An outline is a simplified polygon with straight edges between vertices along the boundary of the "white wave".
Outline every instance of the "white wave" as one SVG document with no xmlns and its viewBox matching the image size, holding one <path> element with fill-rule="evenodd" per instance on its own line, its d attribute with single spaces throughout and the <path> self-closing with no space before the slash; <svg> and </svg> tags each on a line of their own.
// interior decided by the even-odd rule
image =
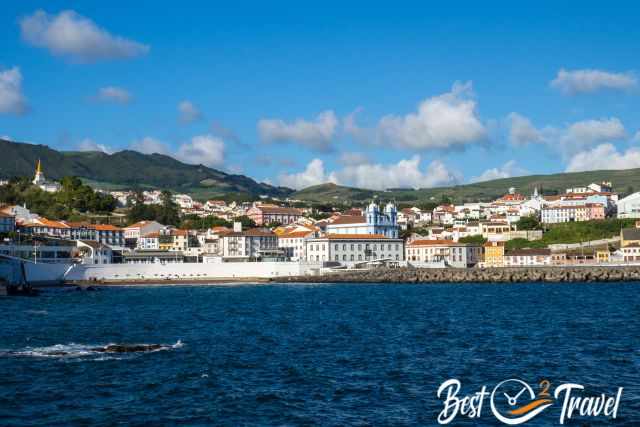
<svg viewBox="0 0 640 427">
<path fill-rule="evenodd" d="M 71 343 L 67 344 L 57 344 L 49 346 L 37 347 L 28 347 L 18 350 L 0 350 L 0 356 L 12 356 L 52 358 L 76 358 L 92 356 L 99 356 L 96 360 L 109 360 L 147 352 L 154 352 L 182 348 L 184 345 L 180 339 L 174 345 L 162 345 L 158 348 L 147 351 L 120 352 L 106 352 L 101 350 L 114 345 L 153 345 L 151 344 L 125 344 L 111 343 L 104 345 L 101 344 L 91 345 Z"/>
</svg>

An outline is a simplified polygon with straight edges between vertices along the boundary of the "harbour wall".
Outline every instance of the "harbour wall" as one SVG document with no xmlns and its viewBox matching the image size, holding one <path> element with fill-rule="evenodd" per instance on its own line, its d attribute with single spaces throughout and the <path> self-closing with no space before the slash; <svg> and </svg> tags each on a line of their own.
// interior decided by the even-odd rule
<svg viewBox="0 0 640 427">
<path fill-rule="evenodd" d="M 640 264 L 631 266 L 590 266 L 534 267 L 493 268 L 479 269 L 433 268 L 379 268 L 368 270 L 336 272 L 319 276 L 295 277 L 288 277 L 275 280 L 289 282 L 317 282 L 388 283 L 471 283 L 486 282 L 507 283 L 530 282 L 603 282 L 640 281 Z"/>
<path fill-rule="evenodd" d="M 299 277 L 319 273 L 320 265 L 313 263 L 281 262 L 231 262 L 227 263 L 178 263 L 158 264 L 154 263 L 144 264 L 113 264 L 91 265 L 79 264 L 70 269 L 64 278 L 66 282 L 125 282 L 182 281 L 230 280 L 251 279 L 275 279 L 287 277 Z"/>
</svg>

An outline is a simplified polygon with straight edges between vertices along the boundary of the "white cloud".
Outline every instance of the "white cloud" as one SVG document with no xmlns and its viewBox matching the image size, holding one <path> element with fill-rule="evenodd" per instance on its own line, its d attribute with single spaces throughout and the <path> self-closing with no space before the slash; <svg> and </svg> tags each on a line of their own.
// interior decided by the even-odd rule
<svg viewBox="0 0 640 427">
<path fill-rule="evenodd" d="M 280 185 L 296 189 L 301 189 L 312 186 L 328 182 L 336 182 L 334 177 L 326 174 L 322 160 L 316 158 L 310 161 L 310 162 L 302 172 L 294 174 L 281 174 L 278 178 Z"/>
<path fill-rule="evenodd" d="M 344 165 L 356 165 L 370 162 L 368 158 L 365 154 L 357 152 L 345 152 L 340 155 L 339 162 Z"/>
<path fill-rule="evenodd" d="M 389 115 L 381 118 L 376 128 L 369 130 L 357 127 L 353 113 L 345 121 L 345 131 L 361 142 L 380 144 L 392 144 L 399 147 L 421 150 L 463 148 L 468 145 L 486 139 L 487 135 L 487 130 L 479 118 L 476 109 L 476 103 L 473 97 L 472 82 L 463 83 L 455 82 L 450 92 L 426 99 L 419 104 L 417 112 L 403 116 Z"/>
<path fill-rule="evenodd" d="M 211 135 L 200 135 L 192 138 L 190 142 L 182 144 L 177 151 L 175 157 L 186 163 L 195 164 L 201 164 L 212 167 L 218 167 L 222 165 L 224 161 L 225 150 L 224 141 Z"/>
<path fill-rule="evenodd" d="M 4 113 L 21 114 L 27 111 L 27 102 L 25 97 L 22 92 L 22 75 L 18 67 L 14 67 L 0 72 L 0 114 Z"/>
<path fill-rule="evenodd" d="M 610 119 L 591 120 L 587 120 L 574 123 L 568 126 L 562 133 L 559 139 L 561 146 L 565 151 L 570 153 L 602 143 L 626 138 L 627 135 L 624 126 L 620 120 L 616 118 L 608 118 Z"/>
<path fill-rule="evenodd" d="M 131 99 L 131 94 L 126 90 L 122 88 L 113 86 L 108 86 L 99 89 L 97 98 L 102 101 L 107 102 L 114 102 L 122 104 L 128 103 Z"/>
<path fill-rule="evenodd" d="M 3 141 L 8 141 L 12 142 L 13 140 L 10 136 L 6 135 L 2 135 L 1 137 L 0 135 L 0 139 L 5 140 Z"/>
<path fill-rule="evenodd" d="M 634 135 L 631 140 L 631 142 L 636 143 L 640 143 L 640 131 L 637 131 Z"/>
<path fill-rule="evenodd" d="M 459 183 L 462 179 L 461 175 L 451 171 L 441 162 L 437 160 L 431 162 L 423 171 L 420 167 L 421 159 L 419 155 L 415 155 L 409 159 L 404 159 L 394 164 L 363 163 L 354 165 L 347 165 L 343 169 L 330 172 L 325 170 L 322 160 L 314 159 L 309 163 L 304 171 L 296 174 L 280 174 L 279 179 L 280 184 L 298 189 L 327 182 L 331 182 L 343 185 L 379 190 L 384 190 L 390 188 L 425 188 Z"/>
<path fill-rule="evenodd" d="M 34 46 L 47 48 L 53 55 L 67 57 L 74 61 L 81 62 L 91 62 L 101 60 L 125 58 L 130 58 L 146 54 L 149 50 L 149 46 L 118 36 L 113 35 L 98 26 L 91 20 L 71 10 L 65 10 L 56 15 L 48 14 L 42 10 L 38 10 L 31 15 L 25 17 L 20 20 L 21 33 L 23 39 Z"/>
<path fill-rule="evenodd" d="M 202 117 L 201 113 L 197 107 L 191 102 L 187 100 L 183 100 L 178 105 L 178 109 L 180 120 L 184 123 L 190 123 L 194 121 L 198 120 Z"/>
<path fill-rule="evenodd" d="M 578 153 L 571 158 L 566 169 L 567 172 L 572 172 L 592 170 L 611 170 L 637 168 L 640 167 L 640 149 L 634 147 L 630 148 L 625 152 L 618 152 L 616 148 L 613 144 L 602 144 L 592 149 Z"/>
<path fill-rule="evenodd" d="M 111 154 L 115 151 L 107 146 L 103 144 L 99 144 L 89 138 L 86 138 L 78 143 L 77 148 L 80 151 L 96 151 Z"/>
<path fill-rule="evenodd" d="M 560 69 L 555 79 L 551 82 L 551 86 L 559 90 L 564 94 L 571 95 L 582 93 L 592 93 L 603 89 L 618 90 L 629 90 L 636 87 L 638 82 L 636 77 L 631 73 L 614 73 L 593 69 L 587 69 L 568 71 L 564 69 Z"/>
<path fill-rule="evenodd" d="M 535 143 L 543 141 L 543 134 L 534 127 L 529 119 L 517 113 L 513 112 L 506 117 L 509 125 L 509 142 L 516 146 L 521 146 L 530 143 Z"/>
<path fill-rule="evenodd" d="M 472 183 L 476 182 L 480 182 L 498 179 L 508 178 L 516 176 L 520 176 L 528 174 L 528 171 L 517 166 L 515 160 L 510 160 L 500 167 L 496 168 L 491 168 L 484 171 L 480 176 L 471 178 L 470 181 Z"/>
<path fill-rule="evenodd" d="M 562 128 L 548 126 L 541 129 L 535 128 L 529 119 L 516 113 L 511 113 L 506 117 L 509 128 L 509 142 L 515 146 L 521 146 L 530 143 L 545 143 L 552 149 L 566 156 L 570 156 L 578 152 L 601 143 L 624 139 L 628 136 L 623 124 L 619 119 L 614 117 L 608 118 L 585 120 L 569 124 Z"/>
<path fill-rule="evenodd" d="M 336 132 L 338 124 L 338 119 L 333 111 L 328 110 L 319 114 L 314 121 L 309 121 L 302 119 L 298 119 L 291 123 L 287 123 L 279 119 L 261 119 L 258 123 L 258 130 L 260 137 L 263 142 L 292 142 L 301 144 L 318 151 L 330 151 L 332 148 L 332 142 Z"/>
<path fill-rule="evenodd" d="M 151 154 L 155 153 L 168 155 L 170 152 L 169 148 L 163 143 L 156 139 L 148 136 L 138 140 L 134 140 L 131 144 L 129 149 L 134 150 L 144 154 Z"/>
</svg>

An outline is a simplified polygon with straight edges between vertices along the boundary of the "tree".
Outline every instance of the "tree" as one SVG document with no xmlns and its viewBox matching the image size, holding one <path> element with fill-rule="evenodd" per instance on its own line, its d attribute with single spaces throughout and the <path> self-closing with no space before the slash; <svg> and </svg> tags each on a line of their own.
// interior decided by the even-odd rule
<svg viewBox="0 0 640 427">
<path fill-rule="evenodd" d="M 209 228 L 222 226 L 225 227 L 231 227 L 232 223 L 216 216 L 212 215 L 202 218 L 196 215 L 191 214 L 183 216 L 181 223 L 180 228 L 187 229 L 191 229 L 204 230 Z"/>
<path fill-rule="evenodd" d="M 487 240 L 481 235 L 469 235 L 471 236 L 466 236 L 459 239 L 460 244 L 461 243 L 476 244 L 480 244 L 480 245 L 484 244 Z"/>
<path fill-rule="evenodd" d="M 159 212 L 156 217 L 158 222 L 167 225 L 179 225 L 180 221 L 179 208 L 177 204 L 173 200 L 172 193 L 166 190 L 162 190 L 160 198 L 161 198 L 161 203 Z"/>
<path fill-rule="evenodd" d="M 242 225 L 243 229 L 246 228 L 251 228 L 256 227 L 256 224 L 252 219 L 245 215 L 238 217 L 234 219 L 234 222 L 240 222 Z"/>
<path fill-rule="evenodd" d="M 530 216 L 521 217 L 519 221 L 515 224 L 518 230 L 533 230 L 540 229 L 540 223 L 536 216 L 532 215 Z"/>
</svg>

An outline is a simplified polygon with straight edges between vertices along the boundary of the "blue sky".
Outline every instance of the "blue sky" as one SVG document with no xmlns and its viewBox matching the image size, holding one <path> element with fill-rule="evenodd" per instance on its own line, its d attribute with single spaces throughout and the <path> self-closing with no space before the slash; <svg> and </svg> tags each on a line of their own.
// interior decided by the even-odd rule
<svg viewBox="0 0 640 427">
<path fill-rule="evenodd" d="M 98 149 L 110 152 L 129 148 L 167 153 L 187 162 L 203 164 L 277 184 L 299 187 L 329 181 L 372 188 L 401 187 L 427 187 L 532 173 L 640 167 L 639 83 L 637 6 L 630 2 L 605 8 L 592 2 L 535 2 L 515 8 L 512 2 L 457 2 L 454 7 L 421 2 L 374 6 L 367 2 L 323 2 L 309 6 L 299 3 L 218 5 L 207 2 L 20 2 L 5 3 L 0 21 L 0 136 L 66 150 Z"/>
</svg>

